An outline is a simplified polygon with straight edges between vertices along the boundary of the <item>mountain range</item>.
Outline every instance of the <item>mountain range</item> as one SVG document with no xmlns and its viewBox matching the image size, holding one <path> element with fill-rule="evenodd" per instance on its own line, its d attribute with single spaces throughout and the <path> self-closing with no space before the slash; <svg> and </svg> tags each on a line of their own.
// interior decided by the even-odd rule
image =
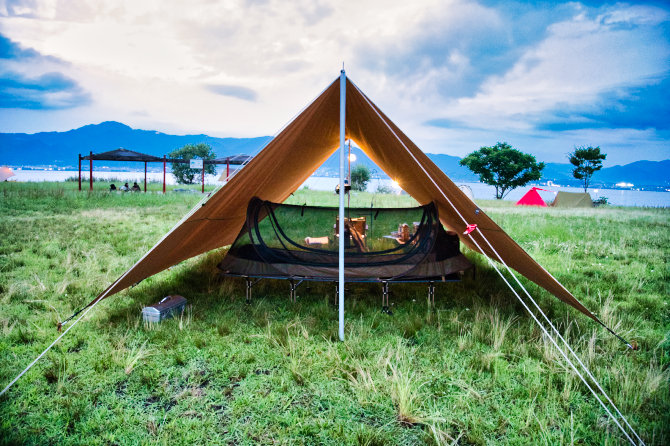
<svg viewBox="0 0 670 446">
<path fill-rule="evenodd" d="M 78 154 L 86 155 L 90 152 L 98 153 L 122 147 L 127 149 L 158 156 L 162 156 L 186 144 L 204 142 L 211 146 L 218 157 L 246 154 L 253 155 L 270 140 L 270 136 L 247 138 L 218 138 L 203 134 L 191 135 L 171 135 L 156 131 L 135 129 L 118 122 L 108 121 L 63 132 L 42 132 L 33 134 L 17 133 L 0 133 L 0 163 L 12 166 L 51 166 L 76 168 Z M 649 187 L 666 188 L 670 186 L 670 160 L 658 161 L 637 161 L 629 164 L 604 168 L 593 175 L 592 187 L 610 186 L 622 182 L 631 183 L 638 187 Z M 478 181 L 478 177 L 464 167 L 459 165 L 460 157 L 441 154 L 426 154 L 430 159 L 454 181 Z M 572 178 L 572 168 L 571 164 L 547 163 L 543 173 L 542 181 L 550 180 L 557 184 L 579 186 L 581 181 Z M 339 159 L 336 151 L 317 171 L 318 176 L 336 176 L 339 165 Z M 357 157 L 356 163 L 367 165 L 373 172 L 373 176 L 387 177 L 360 149 L 352 147 L 352 151 Z M 96 166 L 143 168 L 132 163 L 117 163 L 98 161 Z"/>
<path fill-rule="evenodd" d="M 76 167 L 78 154 L 87 155 L 91 152 L 96 153 L 122 148 L 161 157 L 189 143 L 208 143 L 219 157 L 247 153 L 254 153 L 272 138 L 268 136 L 252 138 L 218 138 L 202 134 L 192 135 L 171 135 L 156 131 L 135 129 L 118 122 L 108 121 L 98 124 L 93 124 L 63 132 L 42 132 L 33 134 L 17 133 L 0 133 L 0 162 L 4 164 L 17 165 L 43 166 L 47 165 Z M 119 166 L 119 163 L 101 162 L 95 165 Z"/>
</svg>

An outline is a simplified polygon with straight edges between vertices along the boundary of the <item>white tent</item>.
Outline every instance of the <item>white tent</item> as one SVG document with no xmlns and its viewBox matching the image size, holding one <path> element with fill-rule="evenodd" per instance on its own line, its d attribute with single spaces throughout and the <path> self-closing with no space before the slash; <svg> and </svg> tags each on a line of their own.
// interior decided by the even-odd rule
<svg viewBox="0 0 670 446">
<path fill-rule="evenodd" d="M 12 170 L 12 169 L 6 166 L 2 166 L 1 168 L 0 166 L 0 181 L 5 181 L 9 178 L 15 176 L 15 174 Z"/>
</svg>

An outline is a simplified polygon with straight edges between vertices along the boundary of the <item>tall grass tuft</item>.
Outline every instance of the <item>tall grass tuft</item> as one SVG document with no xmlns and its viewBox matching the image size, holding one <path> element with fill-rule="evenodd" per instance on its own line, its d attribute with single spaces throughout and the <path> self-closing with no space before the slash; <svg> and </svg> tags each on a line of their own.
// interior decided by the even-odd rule
<svg viewBox="0 0 670 446">
<path fill-rule="evenodd" d="M 399 342 L 395 350 L 390 349 L 385 361 L 385 366 L 390 374 L 389 379 L 391 386 L 391 396 L 395 405 L 398 422 L 402 425 L 411 426 L 425 422 L 426 418 L 421 408 L 422 395 L 421 390 L 427 383 L 427 381 L 419 383 L 416 374 L 412 371 L 411 362 L 413 351 L 405 347 Z"/>
<path fill-rule="evenodd" d="M 140 362 L 153 354 L 150 348 L 147 348 L 146 345 L 148 341 L 144 341 L 139 347 L 134 347 L 129 350 L 125 356 L 124 369 L 125 374 L 128 375 L 133 371 Z"/>
<path fill-rule="evenodd" d="M 345 342 L 339 342 L 332 283 L 302 285 L 299 303 L 288 302 L 287 282 L 264 280 L 254 287 L 254 303 L 246 306 L 243 280 L 216 280 L 216 265 L 225 252 L 222 248 L 182 263 L 102 302 L 0 401 L 0 444 L 217 444 L 569 444 L 621 444 L 624 440 L 577 377 L 563 365 L 555 350 L 480 256 L 466 249 L 464 254 L 478 265 L 477 279 L 439 285 L 434 309 L 427 313 L 422 285 L 399 285 L 394 288 L 394 316 L 379 314 L 379 286 L 349 284 L 345 310 Z M 598 325 L 537 286 L 524 282 L 604 387 L 650 446 L 670 444 L 670 415 L 667 269 L 663 263 L 670 241 L 669 209 L 598 209 L 582 211 L 523 209 L 508 203 L 477 200 L 481 207 L 541 264 L 602 319 L 640 342 L 640 350 L 628 351 Z M 52 321 L 68 316 L 87 303 L 137 261 L 201 198 L 200 194 L 109 194 L 104 183 L 95 183 L 93 193 L 78 193 L 76 183 L 0 184 L 0 377 L 6 384 L 57 335 Z M 186 296 L 192 308 L 179 317 L 144 328 L 138 308 L 172 293 Z M 407 196 L 374 197 L 369 194 L 352 194 L 352 204 L 369 207 L 371 202 L 403 207 L 413 201 Z M 300 190 L 290 199 L 296 203 L 337 205 L 336 194 Z"/>
<path fill-rule="evenodd" d="M 182 331 L 189 327 L 190 327 L 193 315 L 192 312 L 192 305 L 187 305 L 182 311 L 179 315 L 179 319 L 178 326 L 179 330 Z"/>
<path fill-rule="evenodd" d="M 371 368 L 367 368 L 363 361 L 361 361 L 356 364 L 352 364 L 353 370 L 342 369 L 342 371 L 345 376 L 350 387 L 358 402 L 364 407 L 369 405 L 375 398 L 378 394 L 378 387 L 375 383 L 375 379 Z"/>
<path fill-rule="evenodd" d="M 498 309 L 494 308 L 489 315 L 489 319 L 491 323 L 491 328 L 492 346 L 495 352 L 500 352 L 506 337 L 507 333 L 517 318 L 513 316 L 503 319 L 500 317 Z"/>
</svg>

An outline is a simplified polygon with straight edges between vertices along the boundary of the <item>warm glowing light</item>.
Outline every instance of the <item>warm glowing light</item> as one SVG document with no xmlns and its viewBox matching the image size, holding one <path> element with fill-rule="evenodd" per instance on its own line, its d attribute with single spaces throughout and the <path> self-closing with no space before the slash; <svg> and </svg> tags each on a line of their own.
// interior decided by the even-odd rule
<svg viewBox="0 0 670 446">
<path fill-rule="evenodd" d="M 393 188 L 397 189 L 401 189 L 401 187 L 397 181 L 393 180 L 392 179 L 392 184 Z"/>
<path fill-rule="evenodd" d="M 355 162 L 357 158 L 355 154 L 351 153 L 350 155 L 349 153 L 349 161 L 351 162 Z"/>
</svg>

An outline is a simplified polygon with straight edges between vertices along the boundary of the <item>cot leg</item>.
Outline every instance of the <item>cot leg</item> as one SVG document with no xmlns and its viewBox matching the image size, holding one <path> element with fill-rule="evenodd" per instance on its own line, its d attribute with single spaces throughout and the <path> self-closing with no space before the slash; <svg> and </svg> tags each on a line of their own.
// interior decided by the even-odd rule
<svg viewBox="0 0 670 446">
<path fill-rule="evenodd" d="M 256 278 L 256 280 L 251 280 L 253 279 L 245 275 L 246 287 L 246 303 L 249 304 L 251 303 L 252 294 L 251 290 L 253 286 L 257 284 L 263 278 Z"/>
<path fill-rule="evenodd" d="M 428 291 L 428 304 L 429 308 L 430 308 L 434 307 L 435 303 L 435 286 L 433 281 L 429 282 Z"/>
<path fill-rule="evenodd" d="M 290 298 L 291 302 L 297 302 L 297 291 L 296 293 L 297 287 L 304 281 L 302 280 L 298 281 L 297 283 L 292 279 L 289 280 L 290 284 Z"/>
<path fill-rule="evenodd" d="M 393 314 L 389 307 L 389 286 L 388 282 L 384 281 L 382 284 L 383 297 L 382 302 L 382 312 L 388 315 L 392 315 Z"/>
</svg>

